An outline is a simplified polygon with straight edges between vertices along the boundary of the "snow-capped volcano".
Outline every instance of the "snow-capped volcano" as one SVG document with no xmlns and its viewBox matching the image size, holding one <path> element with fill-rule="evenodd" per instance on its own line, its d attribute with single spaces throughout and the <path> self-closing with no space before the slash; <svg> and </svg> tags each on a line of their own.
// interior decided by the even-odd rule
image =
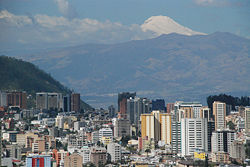
<svg viewBox="0 0 250 167">
<path fill-rule="evenodd" d="M 206 35 L 205 33 L 197 32 L 190 29 L 179 24 L 169 17 L 165 16 L 153 16 L 149 18 L 141 25 L 141 27 L 144 32 L 149 31 L 151 31 L 157 34 L 158 35 L 165 34 L 176 33 L 186 35 Z"/>
</svg>

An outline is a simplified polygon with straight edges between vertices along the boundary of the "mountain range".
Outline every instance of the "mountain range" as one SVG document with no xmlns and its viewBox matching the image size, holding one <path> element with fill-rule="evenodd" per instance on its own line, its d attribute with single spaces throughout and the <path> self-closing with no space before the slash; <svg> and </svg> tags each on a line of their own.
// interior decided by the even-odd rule
<svg viewBox="0 0 250 167">
<path fill-rule="evenodd" d="M 35 93 L 40 92 L 56 92 L 66 94 L 70 94 L 72 91 L 53 78 L 47 73 L 40 69 L 34 65 L 28 62 L 23 61 L 19 59 L 16 59 L 12 57 L 2 56 L 0 56 L 0 87 L 0 91 L 6 91 L 10 90 L 25 91 L 29 94 L 30 94 L 34 97 L 35 97 Z M 81 101 L 81 108 L 84 109 L 92 109 L 92 107 L 85 103 L 86 102 Z M 35 98 L 31 98 L 33 99 L 35 100 Z M 34 100 L 33 104 L 35 104 Z"/>
<path fill-rule="evenodd" d="M 136 91 L 139 97 L 159 98 L 163 98 L 168 102 L 174 102 L 175 100 L 198 101 L 205 102 L 207 96 L 212 94 L 227 93 L 235 95 L 249 95 L 250 91 L 250 40 L 235 35 L 230 33 L 218 32 L 208 35 L 183 35 L 174 33 L 160 36 L 152 39 L 131 41 L 117 44 L 87 44 L 71 47 L 61 48 L 23 56 L 23 58 L 37 65 L 48 72 L 64 84 L 74 89 L 82 94 L 84 99 L 93 106 L 106 106 L 110 104 L 116 103 L 117 93 L 123 91 Z"/>
</svg>

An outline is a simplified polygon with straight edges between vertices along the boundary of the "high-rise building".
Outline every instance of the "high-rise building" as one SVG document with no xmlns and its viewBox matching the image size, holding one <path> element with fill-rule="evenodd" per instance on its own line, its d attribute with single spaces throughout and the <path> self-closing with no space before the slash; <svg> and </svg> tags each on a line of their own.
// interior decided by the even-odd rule
<svg viewBox="0 0 250 167">
<path fill-rule="evenodd" d="M 141 117 L 141 137 L 143 138 L 147 137 L 156 141 L 158 141 L 162 140 L 166 142 L 166 144 L 170 144 L 171 138 L 171 117 L 169 114 L 161 113 L 159 112 L 161 111 L 152 111 L 152 113 L 150 114 L 142 114 Z"/>
<path fill-rule="evenodd" d="M 174 110 L 172 110 L 171 115 L 171 141 L 172 149 L 173 153 L 178 154 L 176 153 L 181 153 L 181 119 L 182 117 L 180 115 L 179 104 L 177 103 L 175 103 L 174 108 Z"/>
<path fill-rule="evenodd" d="M 175 109 L 171 110 L 171 142 L 173 153 L 181 153 L 181 119 L 184 118 L 200 118 L 200 110 L 202 106 L 203 105 L 197 102 L 188 102 L 178 101 L 174 103 L 174 108 Z"/>
<path fill-rule="evenodd" d="M 174 103 L 168 103 L 167 106 L 167 113 L 172 113 L 170 112 L 174 110 Z"/>
<path fill-rule="evenodd" d="M 72 93 L 71 96 L 71 110 L 73 111 L 80 112 L 80 94 L 78 93 Z"/>
<path fill-rule="evenodd" d="M 39 92 L 41 93 L 36 93 L 36 108 L 41 110 L 45 110 L 43 109 L 47 110 L 48 108 L 48 96 L 46 92 Z"/>
<path fill-rule="evenodd" d="M 157 119 L 153 113 L 149 114 L 142 114 L 141 117 L 141 136 L 142 138 L 147 137 L 150 139 L 152 139 L 156 141 L 159 141 L 159 137 L 160 131 L 159 132 L 160 128 L 159 130 L 160 124 L 159 126 L 159 121 L 157 121 Z M 158 129 L 156 128 L 157 126 L 158 128 Z"/>
<path fill-rule="evenodd" d="M 219 128 L 219 130 L 212 132 L 212 150 L 213 154 L 215 152 L 223 152 L 230 153 L 230 146 L 233 141 L 236 140 L 236 133 L 234 131 L 226 130 L 220 130 Z"/>
<path fill-rule="evenodd" d="M 70 155 L 65 157 L 64 162 L 64 167 L 82 167 L 83 161 L 83 157 L 77 153 L 75 151 L 74 153 Z"/>
<path fill-rule="evenodd" d="M 7 106 L 16 106 L 21 108 L 22 109 L 26 109 L 27 107 L 27 96 L 26 92 L 17 92 L 13 91 L 15 92 L 7 92 Z"/>
<path fill-rule="evenodd" d="M 135 97 L 135 98 L 130 97 L 132 98 L 127 99 L 127 104 L 126 102 L 127 106 L 126 108 L 127 110 L 127 118 L 130 122 L 131 124 L 135 124 L 136 120 L 136 117 L 138 112 L 138 108 L 139 106 L 137 107 L 138 102 L 139 98 Z"/>
<path fill-rule="evenodd" d="M 55 93 L 39 92 L 41 93 L 36 93 L 36 108 L 42 110 L 59 109 L 57 110 L 63 109 L 63 98 L 61 93 Z"/>
<path fill-rule="evenodd" d="M 59 109 L 63 108 L 62 105 L 62 94 L 60 93 L 48 93 L 48 107 L 49 111 L 51 109 Z"/>
<path fill-rule="evenodd" d="M 213 112 L 215 123 L 215 130 L 221 129 L 225 129 L 226 127 L 226 119 L 225 121 L 226 113 L 226 104 L 222 102 L 215 101 L 213 104 Z"/>
<path fill-rule="evenodd" d="M 111 142 L 113 143 L 109 143 L 107 146 L 107 154 L 108 152 L 111 156 L 111 160 L 112 162 L 116 162 L 121 160 L 121 146 L 119 144 L 115 143 Z"/>
<path fill-rule="evenodd" d="M 127 118 L 129 119 L 130 123 L 136 126 L 137 127 L 139 126 L 140 116 L 141 114 L 148 113 L 152 112 L 152 104 L 150 100 L 146 98 L 142 98 L 134 97 L 136 98 L 131 98 L 127 99 Z"/>
<path fill-rule="evenodd" d="M 175 121 L 174 122 L 172 118 L 171 125 L 171 142 L 173 153 L 178 154 L 176 153 L 181 153 L 181 122 Z"/>
<path fill-rule="evenodd" d="M 112 105 L 108 107 L 109 113 L 109 118 L 114 118 L 116 115 L 115 111 L 115 107 Z"/>
<path fill-rule="evenodd" d="M 160 114 L 160 124 L 161 136 L 160 134 L 161 138 L 161 141 L 164 141 L 166 145 L 167 144 L 171 144 L 171 115 L 167 113 L 162 113 L 164 114 Z"/>
<path fill-rule="evenodd" d="M 175 103 L 175 109 L 173 109 L 178 111 L 174 111 L 178 114 L 177 118 L 177 121 L 180 121 L 181 118 L 200 118 L 200 112 L 202 105 L 201 103 L 195 102 L 187 102 L 179 101 Z"/>
<path fill-rule="evenodd" d="M 66 112 L 70 112 L 71 110 L 71 96 L 69 95 L 67 95 L 63 97 L 63 111 Z"/>
<path fill-rule="evenodd" d="M 130 125 L 131 127 L 129 120 L 127 119 L 118 118 L 114 118 L 113 120 L 114 132 L 114 137 L 117 137 L 115 138 L 120 137 L 131 136 L 131 130 Z"/>
<path fill-rule="evenodd" d="M 199 117 L 202 118 L 206 118 L 208 121 L 211 120 L 210 115 L 210 110 L 208 106 L 203 106 L 202 108 L 201 106 L 200 113 Z"/>
<path fill-rule="evenodd" d="M 32 156 L 28 156 L 26 159 L 26 167 L 51 167 L 51 156 L 47 155 L 34 155 Z"/>
<path fill-rule="evenodd" d="M 245 132 L 247 136 L 250 136 L 250 107 L 246 107 L 245 110 Z"/>
<path fill-rule="evenodd" d="M 237 108 L 235 107 L 237 111 L 238 108 L 239 115 L 243 118 L 245 118 L 245 107 L 243 106 L 238 106 Z"/>
<path fill-rule="evenodd" d="M 198 151 L 207 152 L 207 121 L 206 119 L 198 118 L 183 118 L 181 121 L 181 148 L 182 156 L 191 155 L 198 150 Z"/>
<path fill-rule="evenodd" d="M 119 93 L 118 96 L 118 113 L 119 111 L 118 116 L 121 118 L 126 118 L 127 116 L 127 99 L 131 98 L 135 98 L 136 95 L 135 91 L 134 93 L 124 92 L 123 93 Z"/>
<path fill-rule="evenodd" d="M 212 149 L 211 146 L 212 133 L 215 129 L 215 122 L 213 120 L 209 120 L 208 123 L 208 127 L 207 125 L 208 129 L 208 132 L 207 130 L 208 134 L 208 141 L 207 139 L 208 143 L 208 152 L 211 152 Z"/>
<path fill-rule="evenodd" d="M 245 149 L 244 142 L 242 141 L 236 140 L 232 142 L 230 146 L 230 157 L 237 160 L 241 161 L 241 163 L 245 163 L 244 162 L 246 158 Z"/>
<path fill-rule="evenodd" d="M 152 110 L 159 110 L 163 112 L 167 111 L 166 110 L 165 105 L 165 100 L 163 99 L 155 99 L 157 100 L 152 100 Z"/>
</svg>

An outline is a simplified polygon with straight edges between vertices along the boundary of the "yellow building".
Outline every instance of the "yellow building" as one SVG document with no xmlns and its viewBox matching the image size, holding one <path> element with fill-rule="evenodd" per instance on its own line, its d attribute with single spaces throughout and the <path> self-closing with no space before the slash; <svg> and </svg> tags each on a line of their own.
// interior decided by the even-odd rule
<svg viewBox="0 0 250 167">
<path fill-rule="evenodd" d="M 147 136 L 150 139 L 152 139 L 156 141 L 161 141 L 159 140 L 165 141 L 165 144 L 170 144 L 171 140 L 171 118 L 170 114 L 164 113 L 160 113 L 160 111 L 154 111 L 150 114 L 141 114 L 141 137 L 144 138 Z"/>
<path fill-rule="evenodd" d="M 161 140 L 166 142 L 164 143 L 166 144 L 171 144 L 171 115 L 167 113 L 163 113 L 165 114 L 160 114 L 160 118 L 161 134 Z"/>
<path fill-rule="evenodd" d="M 103 137 L 102 136 L 101 141 L 105 146 L 111 142 L 112 142 L 112 139 L 109 137 Z"/>
<path fill-rule="evenodd" d="M 147 136 L 150 139 L 155 139 L 155 134 L 154 130 L 155 130 L 154 126 L 155 122 L 155 119 L 153 114 L 142 114 L 141 117 L 141 137 L 143 138 Z"/>
<path fill-rule="evenodd" d="M 194 158 L 196 159 L 205 160 L 206 156 L 206 155 L 203 151 L 202 153 L 194 152 Z"/>
</svg>

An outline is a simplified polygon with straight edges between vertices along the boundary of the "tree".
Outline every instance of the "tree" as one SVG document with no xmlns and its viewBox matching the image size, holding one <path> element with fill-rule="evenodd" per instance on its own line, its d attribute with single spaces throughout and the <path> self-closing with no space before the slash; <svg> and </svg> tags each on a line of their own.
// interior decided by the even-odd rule
<svg viewBox="0 0 250 167">
<path fill-rule="evenodd" d="M 235 126 L 232 121 L 230 121 L 226 124 L 229 126 L 229 129 L 234 130 L 235 130 Z"/>
<path fill-rule="evenodd" d="M 57 141 L 56 139 L 56 148 L 59 149 L 63 147 L 63 145 L 61 141 Z"/>
<path fill-rule="evenodd" d="M 147 153 L 147 157 L 148 157 L 148 153 L 152 152 L 151 151 L 148 147 L 145 151 Z"/>
<path fill-rule="evenodd" d="M 121 140 L 122 144 L 121 145 L 125 147 L 126 145 L 127 147 L 128 141 L 132 138 L 129 136 L 123 136 Z"/>
<path fill-rule="evenodd" d="M 245 149 L 246 157 L 248 160 L 250 157 L 250 142 L 249 142 L 245 145 Z"/>
</svg>

